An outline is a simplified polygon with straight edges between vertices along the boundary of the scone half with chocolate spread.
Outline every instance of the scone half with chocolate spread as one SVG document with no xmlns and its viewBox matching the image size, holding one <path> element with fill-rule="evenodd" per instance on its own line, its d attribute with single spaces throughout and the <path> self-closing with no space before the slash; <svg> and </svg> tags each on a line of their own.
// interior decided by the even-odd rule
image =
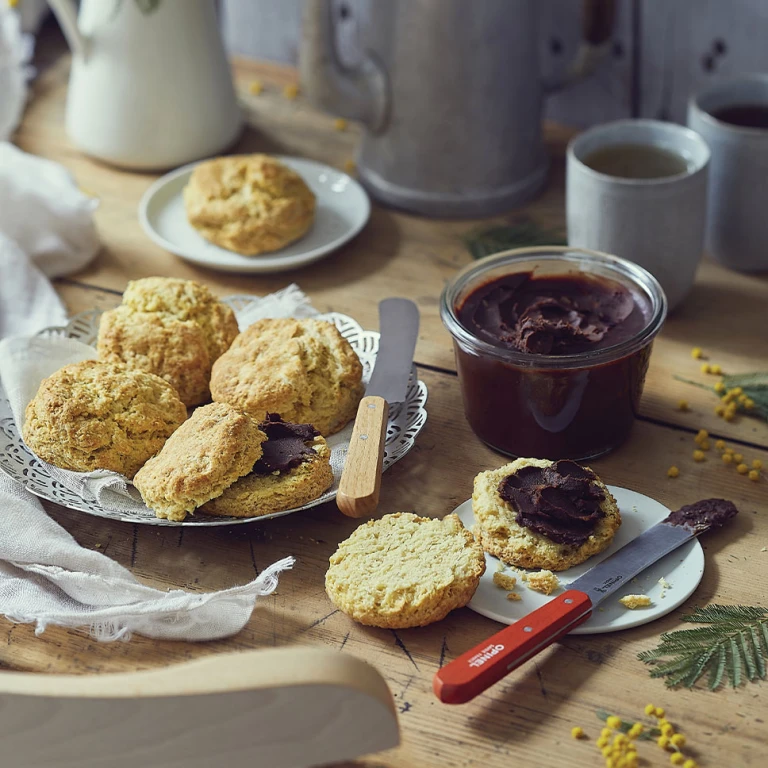
<svg viewBox="0 0 768 768">
<path fill-rule="evenodd" d="M 268 437 L 262 444 L 262 454 L 249 473 L 238 480 L 216 498 L 202 506 L 199 511 L 207 514 L 238 517 L 261 516 L 302 506 L 320 497 L 333 483 L 333 473 L 330 462 L 331 451 L 325 440 L 311 424 L 294 424 L 283 421 L 277 414 L 268 414 L 267 419 L 258 426 Z"/>
<path fill-rule="evenodd" d="M 224 490 L 241 477 L 249 473 L 262 454 L 262 444 L 267 438 L 252 418 L 227 404 L 215 403 L 196 409 L 192 415 L 168 440 L 157 455 L 150 459 L 135 476 L 133 481 L 147 506 L 154 511 L 157 517 L 179 522 L 203 504 L 222 494 Z"/>
<path fill-rule="evenodd" d="M 561 571 L 583 562 L 608 547 L 621 523 L 621 516 L 616 502 L 604 484 L 592 470 L 568 460 L 555 461 L 521 458 L 499 468 L 480 473 L 475 477 L 472 503 L 476 524 L 474 533 L 484 550 L 506 563 L 520 567 Z"/>
</svg>

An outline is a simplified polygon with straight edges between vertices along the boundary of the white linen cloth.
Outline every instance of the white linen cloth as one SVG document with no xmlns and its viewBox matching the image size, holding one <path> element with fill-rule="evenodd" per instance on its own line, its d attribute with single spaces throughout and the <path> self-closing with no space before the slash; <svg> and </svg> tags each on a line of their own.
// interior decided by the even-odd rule
<svg viewBox="0 0 768 768">
<path fill-rule="evenodd" d="M 275 591 L 278 573 L 293 566 L 294 558 L 286 557 L 265 569 L 256 579 L 244 585 L 210 593 L 191 593 L 180 590 L 163 591 L 143 585 L 127 570 L 101 553 L 81 547 L 71 535 L 47 515 L 38 499 L 0 472 L 0 612 L 16 622 L 35 623 L 38 635 L 49 625 L 88 629 L 99 641 L 126 639 L 134 632 L 153 638 L 199 641 L 221 638 L 237 633 L 249 620 L 258 598 Z M 84 197 L 66 172 L 45 161 L 0 145 L 0 335 L 25 333 L 0 340 L 0 377 L 13 405 L 14 416 L 20 431 L 25 404 L 35 393 L 41 379 L 67 363 L 95 356 L 92 348 L 71 339 L 33 336 L 42 328 L 63 323 L 66 312 L 44 273 L 60 275 L 78 270 L 99 250 L 91 214 L 96 203 Z M 78 473 L 52 468 L 59 480 L 69 487 L 116 506 L 138 504 L 124 478 L 112 472 Z M 306 296 L 293 285 L 262 305 L 268 314 L 313 314 Z M 6 219 L 5 201 L 26 197 L 29 207 L 15 213 L 48 228 L 45 232 Z M 29 180 L 40 170 L 39 179 L 61 182 L 53 195 L 49 189 L 35 197 Z M 19 237 L 25 248 L 7 237 L 9 230 Z M 12 162 L 6 166 L 2 159 L 11 157 Z"/>
</svg>

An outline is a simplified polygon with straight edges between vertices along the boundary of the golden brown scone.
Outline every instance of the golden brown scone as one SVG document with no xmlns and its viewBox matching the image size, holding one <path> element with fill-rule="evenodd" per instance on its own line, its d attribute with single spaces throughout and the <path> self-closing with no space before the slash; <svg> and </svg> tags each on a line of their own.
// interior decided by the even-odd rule
<svg viewBox="0 0 768 768">
<path fill-rule="evenodd" d="M 22 432 L 25 443 L 42 459 L 60 468 L 84 472 L 100 469 L 115 471 L 131 478 L 144 463 L 160 449 L 168 438 L 186 420 L 187 410 L 171 386 L 155 375 L 141 371 L 128 370 L 124 366 L 91 360 L 65 366 L 42 381 L 37 393 L 26 409 Z"/>
<path fill-rule="evenodd" d="M 421 626 L 443 619 L 451 610 L 466 605 L 475 592 L 485 568 L 484 552 L 454 513 L 440 520 L 421 517 L 411 513 L 395 513 L 359 526 L 348 539 L 342 542 L 330 560 L 325 582 L 327 594 L 334 604 L 356 621 L 366 625 L 389 628 L 401 628 Z"/>
<path fill-rule="evenodd" d="M 600 479 L 595 475 L 594 481 L 606 496 L 599 506 L 604 515 L 597 523 L 588 539 L 580 546 L 558 543 L 535 531 L 516 523 L 517 510 L 499 495 L 498 487 L 502 480 L 524 467 L 549 467 L 555 461 L 521 458 L 497 469 L 482 472 L 475 477 L 472 503 L 476 524 L 474 533 L 484 550 L 497 557 L 506 563 L 525 568 L 536 568 L 561 571 L 578 564 L 608 547 L 621 523 L 621 517 L 615 500 Z"/>
<path fill-rule="evenodd" d="M 248 413 L 261 422 L 269 412 L 277 413 L 288 422 L 313 424 L 324 436 L 341 430 L 354 416 L 363 392 L 361 364 L 353 349 L 332 323 L 322 320 L 289 318 L 285 319 L 264 319 L 256 322 L 238 336 L 228 351 L 217 360 L 213 367 L 210 385 L 213 401 L 228 403 Z"/>
<path fill-rule="evenodd" d="M 97 348 L 100 359 L 110 362 L 120 362 L 132 369 L 148 371 L 163 378 L 176 388 L 182 401 L 188 406 L 198 405 L 210 399 L 209 382 L 212 363 L 228 349 L 238 332 L 237 321 L 231 308 L 221 302 L 204 286 L 193 281 L 172 278 L 152 277 L 130 282 L 125 292 L 120 306 L 103 314 L 100 323 Z"/>
<path fill-rule="evenodd" d="M 256 154 L 217 158 L 201 163 L 195 169 L 182 193 L 189 222 L 204 238 L 221 247 L 249 257 L 278 250 L 301 237 L 308 231 L 314 220 L 316 201 L 314 195 L 300 175 L 277 160 L 267 155 Z"/>
<path fill-rule="evenodd" d="M 158 455 L 149 460 L 135 476 L 134 482 L 147 506 L 151 508 L 159 518 L 181 521 L 198 507 L 221 494 L 228 486 L 249 472 L 262 453 L 261 444 L 267 437 L 250 417 L 225 404 L 214 403 L 197 409 L 187 421 L 167 441 Z"/>
<path fill-rule="evenodd" d="M 333 474 L 330 462 L 331 451 L 323 437 L 318 435 L 310 444 L 314 453 L 298 466 L 284 473 L 261 475 L 251 473 L 238 480 L 219 496 L 201 507 L 199 511 L 207 514 L 238 517 L 251 517 L 260 516 L 301 506 L 321 496 L 333 484 Z"/>
</svg>

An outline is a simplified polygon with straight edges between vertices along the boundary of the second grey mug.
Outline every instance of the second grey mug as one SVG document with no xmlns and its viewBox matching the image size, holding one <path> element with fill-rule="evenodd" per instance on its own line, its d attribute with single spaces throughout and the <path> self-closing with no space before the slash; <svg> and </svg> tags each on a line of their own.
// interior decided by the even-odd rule
<svg viewBox="0 0 768 768">
<path fill-rule="evenodd" d="M 711 157 L 707 236 L 707 248 L 717 260 L 725 266 L 739 271 L 752 272 L 768 270 L 768 129 L 743 126 L 722 121 L 711 114 L 728 107 L 761 106 L 768 109 L 768 75 L 746 75 L 720 82 L 691 98 L 688 108 L 688 125 L 702 135 L 710 147 Z"/>
<path fill-rule="evenodd" d="M 566 205 L 568 245 L 620 256 L 642 266 L 654 275 L 666 293 L 670 310 L 679 305 L 691 289 L 703 253 L 706 217 L 709 150 L 704 140 L 694 131 L 679 125 L 652 120 L 631 119 L 613 122 L 589 129 L 572 140 L 567 151 Z M 651 178 L 631 178 L 598 172 L 583 162 L 597 150 L 618 145 L 638 145 L 654 147 L 674 153 L 685 161 L 686 170 L 674 175 Z"/>
</svg>

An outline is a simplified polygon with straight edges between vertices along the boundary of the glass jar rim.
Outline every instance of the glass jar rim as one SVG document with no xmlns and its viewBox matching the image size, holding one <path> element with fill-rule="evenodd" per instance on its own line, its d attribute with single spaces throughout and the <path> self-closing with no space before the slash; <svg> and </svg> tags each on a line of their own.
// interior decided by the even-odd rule
<svg viewBox="0 0 768 768">
<path fill-rule="evenodd" d="M 496 253 L 470 263 L 453 276 L 443 289 L 440 301 L 440 315 L 443 323 L 456 341 L 485 355 L 523 367 L 545 369 L 583 368 L 586 364 L 597 365 L 627 356 L 649 344 L 661 329 L 667 314 L 667 300 L 663 290 L 655 277 L 642 267 L 623 258 L 596 251 L 566 246 L 540 246 L 512 249 Z M 497 346 L 478 338 L 462 325 L 458 317 L 456 302 L 465 286 L 494 267 L 520 265 L 527 261 L 563 261 L 577 264 L 592 263 L 630 281 L 647 295 L 651 310 L 650 316 L 642 330 L 631 338 L 605 348 L 569 355 L 554 355 L 532 354 Z"/>
</svg>

